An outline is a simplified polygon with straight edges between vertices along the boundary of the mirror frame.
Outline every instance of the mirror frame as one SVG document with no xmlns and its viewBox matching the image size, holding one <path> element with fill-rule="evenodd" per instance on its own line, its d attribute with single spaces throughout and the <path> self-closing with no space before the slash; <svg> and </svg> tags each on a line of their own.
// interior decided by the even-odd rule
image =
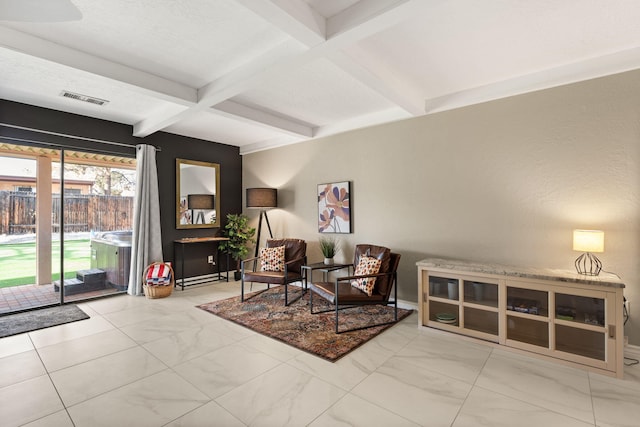
<svg viewBox="0 0 640 427">
<path fill-rule="evenodd" d="M 220 217 L 220 165 L 216 163 L 198 161 L 176 158 L 176 201 L 175 205 L 176 209 L 176 229 L 211 228 L 220 227 L 221 222 Z M 215 202 L 216 220 L 214 223 L 200 224 L 181 224 L 180 221 L 181 217 L 180 204 L 181 196 L 180 192 L 181 186 L 181 165 L 191 165 L 207 167 L 214 169 L 215 177 Z"/>
</svg>

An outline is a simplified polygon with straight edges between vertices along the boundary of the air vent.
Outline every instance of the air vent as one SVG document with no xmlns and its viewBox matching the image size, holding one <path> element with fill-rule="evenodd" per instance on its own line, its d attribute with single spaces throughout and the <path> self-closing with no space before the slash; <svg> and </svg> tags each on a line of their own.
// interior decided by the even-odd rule
<svg viewBox="0 0 640 427">
<path fill-rule="evenodd" d="M 106 104 L 110 101 L 102 99 L 89 96 L 75 93 L 63 90 L 60 94 L 61 96 L 81 101 L 94 104 L 102 106 Z"/>
</svg>

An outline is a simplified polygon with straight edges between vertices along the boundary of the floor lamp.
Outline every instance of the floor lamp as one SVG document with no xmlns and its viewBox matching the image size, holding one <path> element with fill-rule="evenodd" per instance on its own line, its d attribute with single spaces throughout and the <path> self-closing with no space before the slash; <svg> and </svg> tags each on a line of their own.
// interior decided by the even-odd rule
<svg viewBox="0 0 640 427">
<path fill-rule="evenodd" d="M 267 215 L 266 209 L 277 207 L 277 189 L 269 188 L 248 188 L 246 191 L 246 204 L 247 208 L 256 208 L 260 209 L 260 215 L 257 238 L 255 252 L 255 257 L 258 257 L 263 215 L 267 225 L 271 239 L 273 237 L 272 233 Z"/>
</svg>

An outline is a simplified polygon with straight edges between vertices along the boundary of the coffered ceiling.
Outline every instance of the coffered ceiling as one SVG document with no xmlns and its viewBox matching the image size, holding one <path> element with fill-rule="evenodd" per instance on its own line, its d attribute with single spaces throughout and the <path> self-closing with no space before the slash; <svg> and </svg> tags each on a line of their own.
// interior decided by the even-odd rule
<svg viewBox="0 0 640 427">
<path fill-rule="evenodd" d="M 238 146 L 243 154 L 382 123 L 404 119 L 588 79 L 640 68 L 640 0 L 272 0 L 56 0 L 73 4 L 81 14 L 59 23 L 38 8 L 27 9 L 27 17 L 9 17 L 16 0 L 0 0 L 0 98 L 132 125 L 132 134 L 140 138 L 162 131 Z M 108 101 L 102 105 L 61 95 L 64 91 Z"/>
</svg>

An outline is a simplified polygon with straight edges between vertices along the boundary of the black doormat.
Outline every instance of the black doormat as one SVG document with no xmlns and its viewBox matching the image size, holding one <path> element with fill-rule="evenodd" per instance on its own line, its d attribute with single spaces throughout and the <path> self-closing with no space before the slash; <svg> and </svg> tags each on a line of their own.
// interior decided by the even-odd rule
<svg viewBox="0 0 640 427">
<path fill-rule="evenodd" d="M 0 338 L 50 327 L 72 322 L 88 319 L 88 315 L 75 305 L 65 305 L 49 308 L 36 310 L 3 316 L 0 317 Z"/>
</svg>

